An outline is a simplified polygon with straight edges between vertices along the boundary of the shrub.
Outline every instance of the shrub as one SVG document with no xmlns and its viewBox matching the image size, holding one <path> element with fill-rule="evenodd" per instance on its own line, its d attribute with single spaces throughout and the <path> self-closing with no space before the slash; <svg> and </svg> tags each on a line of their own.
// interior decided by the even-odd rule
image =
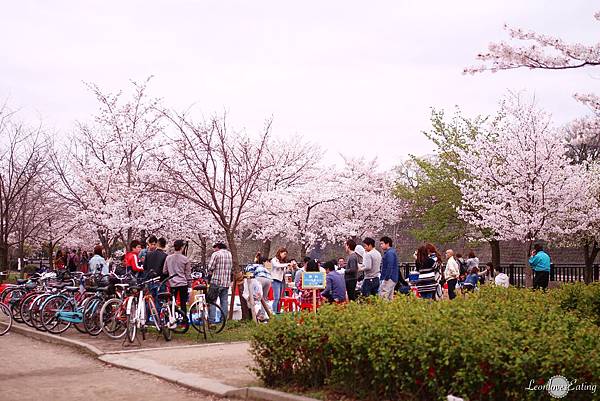
<svg viewBox="0 0 600 401">
<path fill-rule="evenodd" d="M 510 288 L 486 288 L 470 297 L 449 302 L 432 302 L 406 297 L 387 303 L 374 298 L 363 304 L 355 303 L 321 307 L 318 314 L 285 315 L 257 329 L 252 340 L 252 352 L 257 365 L 256 373 L 269 386 L 322 387 L 360 399 L 415 400 L 436 400 L 452 394 L 471 400 L 502 400 L 547 399 L 546 391 L 526 391 L 531 379 L 540 382 L 558 374 L 592 384 L 600 375 L 600 328 L 590 320 L 592 306 L 582 314 L 573 306 L 597 295 L 599 291 L 587 289 L 573 290 L 566 287 L 546 293 Z M 590 399 L 590 392 L 573 392 L 568 399 Z"/>
</svg>

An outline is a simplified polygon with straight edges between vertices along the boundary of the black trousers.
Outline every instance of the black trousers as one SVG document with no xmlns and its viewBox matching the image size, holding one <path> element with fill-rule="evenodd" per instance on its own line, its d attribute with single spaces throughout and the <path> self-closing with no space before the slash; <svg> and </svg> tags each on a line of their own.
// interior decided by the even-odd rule
<svg viewBox="0 0 600 401">
<path fill-rule="evenodd" d="M 357 279 L 356 278 L 352 279 L 345 280 L 346 285 L 346 289 L 348 296 L 348 300 L 352 301 L 356 300 L 356 291 Z"/>
<path fill-rule="evenodd" d="M 180 307 L 186 316 L 187 314 L 187 304 L 189 296 L 188 290 L 188 286 L 181 286 L 177 287 L 171 287 L 171 294 L 176 297 L 179 293 Z"/>
<path fill-rule="evenodd" d="M 457 279 L 449 279 L 451 280 L 447 280 L 448 287 L 448 291 L 449 299 L 451 300 L 455 298 L 456 298 L 456 292 L 455 290 L 457 282 Z"/>
<path fill-rule="evenodd" d="M 533 286 L 534 289 L 547 289 L 549 282 L 549 280 L 550 272 L 546 271 L 534 271 Z"/>
</svg>

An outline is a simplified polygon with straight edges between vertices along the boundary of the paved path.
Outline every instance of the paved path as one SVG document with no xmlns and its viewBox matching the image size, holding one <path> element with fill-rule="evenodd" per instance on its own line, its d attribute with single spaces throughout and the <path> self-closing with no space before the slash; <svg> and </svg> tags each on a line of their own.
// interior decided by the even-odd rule
<svg viewBox="0 0 600 401">
<path fill-rule="evenodd" d="M 115 353 L 111 353 L 110 357 L 111 361 L 118 362 L 127 366 L 129 361 L 144 364 L 144 362 L 161 365 L 183 373 L 192 374 L 205 378 L 209 378 L 234 387 L 246 387 L 259 385 L 259 381 L 249 369 L 254 364 L 248 352 L 249 344 L 245 342 L 224 344 L 212 344 L 174 348 L 135 350 Z"/>
<path fill-rule="evenodd" d="M 91 357 L 80 353 L 71 348 L 42 342 L 12 332 L 0 338 L 0 400 L 21 401 L 56 400 L 67 401 L 74 400 L 98 401 L 102 400 L 127 401 L 142 399 L 148 401 L 179 400 L 183 401 L 202 400 L 216 400 L 217 398 L 202 395 L 153 377 L 128 370 L 111 367 Z"/>
</svg>

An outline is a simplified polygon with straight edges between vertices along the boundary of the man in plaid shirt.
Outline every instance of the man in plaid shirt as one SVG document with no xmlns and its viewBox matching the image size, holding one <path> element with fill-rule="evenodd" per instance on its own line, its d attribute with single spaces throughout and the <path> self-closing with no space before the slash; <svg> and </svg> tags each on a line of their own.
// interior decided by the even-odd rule
<svg viewBox="0 0 600 401">
<path fill-rule="evenodd" d="M 210 280 L 211 292 L 216 291 L 219 302 L 225 316 L 228 312 L 228 296 L 229 286 L 231 282 L 231 274 L 233 263 L 231 254 L 224 243 L 217 243 L 212 247 L 215 251 L 212 255 L 207 269 L 208 274 L 212 275 Z M 209 321 L 214 322 L 216 321 L 216 308 L 210 306 L 209 313 Z M 221 319 L 225 319 L 227 317 L 222 315 Z M 209 301 L 216 302 L 216 298 Z M 214 286 L 215 290 L 212 289 Z"/>
</svg>

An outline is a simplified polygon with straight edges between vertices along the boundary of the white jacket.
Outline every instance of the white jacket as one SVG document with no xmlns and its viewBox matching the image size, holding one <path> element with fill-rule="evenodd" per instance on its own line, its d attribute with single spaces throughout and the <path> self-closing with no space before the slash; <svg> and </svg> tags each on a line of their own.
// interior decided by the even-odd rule
<svg viewBox="0 0 600 401">
<path fill-rule="evenodd" d="M 459 266 L 458 263 L 454 258 L 453 256 L 448 259 L 445 270 L 444 274 L 446 280 L 455 279 L 459 278 L 460 272 Z"/>
<path fill-rule="evenodd" d="M 499 273 L 495 278 L 495 285 L 500 286 L 507 288 L 509 287 L 509 277 L 504 273 Z"/>
<path fill-rule="evenodd" d="M 289 267 L 289 263 L 282 263 L 276 258 L 278 257 L 274 257 L 271 261 L 272 266 L 271 273 L 273 280 L 277 280 L 281 282 L 283 282 L 284 274 L 288 267 Z"/>
</svg>

